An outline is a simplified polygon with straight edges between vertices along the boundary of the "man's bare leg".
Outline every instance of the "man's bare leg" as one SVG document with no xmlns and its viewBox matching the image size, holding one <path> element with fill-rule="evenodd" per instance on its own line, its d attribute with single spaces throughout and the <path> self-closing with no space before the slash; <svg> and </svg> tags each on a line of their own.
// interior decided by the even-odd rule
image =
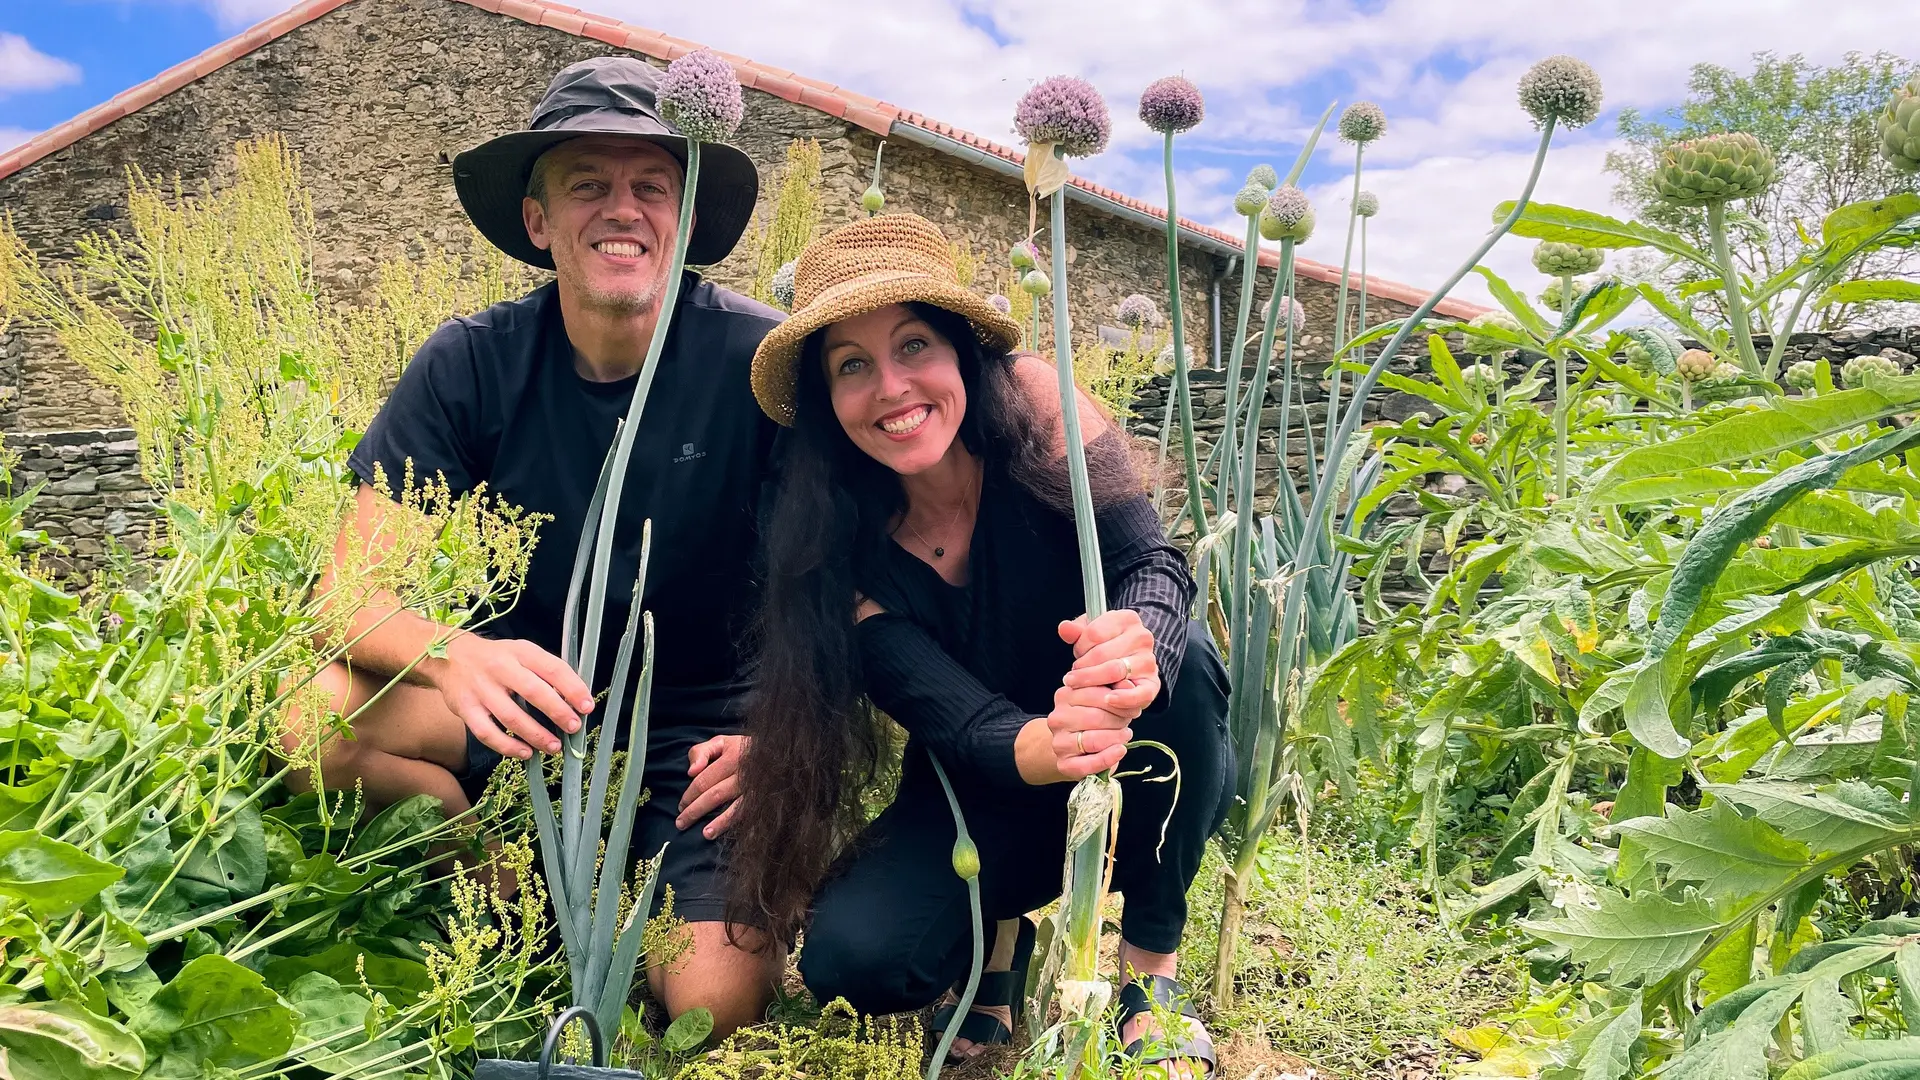
<svg viewBox="0 0 1920 1080">
<path fill-rule="evenodd" d="M 351 669 L 343 662 L 332 663 L 315 678 L 329 696 L 334 712 L 352 717 L 352 739 L 293 714 L 282 747 L 292 762 L 311 760 L 311 740 L 325 734 L 318 767 L 325 790 L 352 789 L 358 782 L 372 807 L 384 807 L 421 793 L 439 798 L 449 818 L 467 811 L 471 806 L 455 775 L 466 767 L 466 728 L 434 689 L 401 682 L 389 687 L 387 678 Z M 315 789 L 311 770 L 301 767 L 288 774 L 288 785 L 299 793 Z"/>
<path fill-rule="evenodd" d="M 776 946 L 760 952 L 750 951 L 766 941 L 764 933 L 748 928 L 733 928 L 740 945 L 729 944 L 727 923 L 707 921 L 686 923 L 685 932 L 692 936 L 690 945 L 667 971 L 657 965 L 647 970 L 651 992 L 673 1018 L 695 1007 L 708 1008 L 714 1019 L 715 1041 L 742 1027 L 762 1022 L 784 968 L 785 950 Z"/>
</svg>

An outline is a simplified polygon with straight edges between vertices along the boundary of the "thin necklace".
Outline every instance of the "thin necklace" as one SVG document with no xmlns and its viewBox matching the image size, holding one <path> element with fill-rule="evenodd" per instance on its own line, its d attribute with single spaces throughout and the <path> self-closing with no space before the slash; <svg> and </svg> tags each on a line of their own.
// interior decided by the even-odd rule
<svg viewBox="0 0 1920 1080">
<path fill-rule="evenodd" d="M 901 523 L 926 547 L 930 549 L 936 559 L 945 557 L 945 550 L 943 546 L 935 546 L 930 542 L 912 525 L 908 516 L 903 514 Z M 959 517 L 966 508 L 966 502 L 972 493 L 972 477 L 969 477 L 968 487 L 964 493 L 958 509 L 946 528 L 948 532 L 956 525 Z"/>
</svg>

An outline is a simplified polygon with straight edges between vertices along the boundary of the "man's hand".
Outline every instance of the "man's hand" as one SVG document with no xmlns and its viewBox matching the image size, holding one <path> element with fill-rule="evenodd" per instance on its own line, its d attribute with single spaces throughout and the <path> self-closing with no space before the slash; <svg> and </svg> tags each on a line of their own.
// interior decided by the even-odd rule
<svg viewBox="0 0 1920 1080">
<path fill-rule="evenodd" d="M 527 760 L 535 749 L 556 754 L 561 748 L 560 740 L 512 700 L 515 693 L 566 734 L 580 729 L 581 717 L 591 713 L 595 703 L 587 686 L 562 659 L 525 640 L 495 640 L 464 632 L 447 644 L 444 657 L 421 664 L 426 677 L 440 692 L 449 709 L 463 720 L 475 737 L 504 756 Z"/>
<path fill-rule="evenodd" d="M 1157 670 L 1153 636 L 1133 610 L 1121 609 L 1110 611 L 1089 622 L 1085 616 L 1058 625 L 1061 639 L 1074 647 L 1076 661 L 1062 682 L 1069 689 L 1111 688 L 1111 693 L 1086 703 L 1116 712 L 1131 722 L 1158 696 L 1161 686 Z"/>
<path fill-rule="evenodd" d="M 720 735 L 696 745 L 690 749 L 688 774 L 693 778 L 681 801 L 676 827 L 685 830 L 702 818 L 724 807 L 724 811 L 703 828 L 703 835 L 709 839 L 717 837 L 730 826 L 738 811 L 740 790 L 738 773 L 741 759 L 750 741 L 745 735 Z"/>
</svg>

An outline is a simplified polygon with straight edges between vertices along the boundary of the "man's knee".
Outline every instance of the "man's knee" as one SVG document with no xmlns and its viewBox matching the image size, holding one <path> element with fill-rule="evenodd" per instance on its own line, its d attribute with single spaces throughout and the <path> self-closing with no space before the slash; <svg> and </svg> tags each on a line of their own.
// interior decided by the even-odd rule
<svg viewBox="0 0 1920 1080">
<path fill-rule="evenodd" d="M 283 711 L 284 722 L 278 739 L 284 759 L 295 766 L 310 765 L 316 761 L 335 768 L 347 767 L 358 754 L 359 744 L 344 735 L 335 718 L 348 712 L 353 690 L 353 675 L 345 664 L 337 661 L 321 669 L 305 687 L 296 686 L 297 676 L 288 675 L 279 688 L 282 695 L 290 695 Z M 304 776 L 306 769 L 295 769 Z"/>
</svg>

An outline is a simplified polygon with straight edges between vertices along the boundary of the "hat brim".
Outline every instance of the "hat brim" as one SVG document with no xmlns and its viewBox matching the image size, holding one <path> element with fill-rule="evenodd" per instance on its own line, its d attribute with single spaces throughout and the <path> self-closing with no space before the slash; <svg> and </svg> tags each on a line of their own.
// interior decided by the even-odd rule
<svg viewBox="0 0 1920 1080">
<path fill-rule="evenodd" d="M 677 134 L 648 132 L 616 127 L 572 128 L 509 132 L 454 157 L 455 189 L 467 214 L 481 234 L 510 257 L 542 269 L 554 269 L 551 253 L 534 245 L 527 234 L 521 209 L 532 167 L 540 154 L 565 141 L 586 136 L 602 135 L 641 139 L 663 146 L 685 165 L 688 140 Z M 758 195 L 758 173 L 747 154 L 725 143 L 702 143 L 700 172 L 695 193 L 695 223 L 685 258 L 691 266 L 719 263 L 731 252 L 750 222 Z"/>
<path fill-rule="evenodd" d="M 986 298 L 956 284 L 941 281 L 923 273 L 888 270 L 864 275 L 832 286 L 770 331 L 756 350 L 751 369 L 752 390 L 764 412 L 782 426 L 793 426 L 797 379 L 797 362 L 804 342 L 814 332 L 833 323 L 890 305 L 917 301 L 931 304 L 966 318 L 981 344 L 1004 354 L 1017 349 L 1021 329 L 1011 317 L 996 310 Z"/>
</svg>

